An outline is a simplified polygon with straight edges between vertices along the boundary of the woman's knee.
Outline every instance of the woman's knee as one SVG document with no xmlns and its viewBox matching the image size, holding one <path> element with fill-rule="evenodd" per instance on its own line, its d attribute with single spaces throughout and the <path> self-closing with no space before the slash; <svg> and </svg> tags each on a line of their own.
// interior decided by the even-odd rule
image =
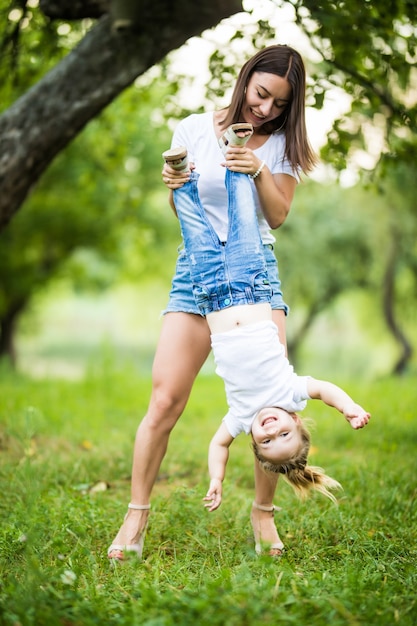
<svg viewBox="0 0 417 626">
<path fill-rule="evenodd" d="M 171 431 L 180 417 L 183 411 L 188 398 L 188 394 L 171 393 L 168 389 L 160 388 L 153 391 L 146 418 L 149 427 L 155 430 Z"/>
</svg>

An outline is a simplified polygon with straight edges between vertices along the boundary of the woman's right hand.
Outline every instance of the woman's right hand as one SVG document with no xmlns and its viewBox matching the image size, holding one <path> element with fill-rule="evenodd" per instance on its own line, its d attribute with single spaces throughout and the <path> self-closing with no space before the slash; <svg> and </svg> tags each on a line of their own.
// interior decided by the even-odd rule
<svg viewBox="0 0 417 626">
<path fill-rule="evenodd" d="M 178 188 L 190 180 L 190 171 L 196 168 L 193 163 L 189 163 L 189 170 L 182 172 L 175 170 L 166 163 L 165 163 L 162 170 L 162 179 L 164 183 L 169 189 L 173 190 Z"/>
</svg>

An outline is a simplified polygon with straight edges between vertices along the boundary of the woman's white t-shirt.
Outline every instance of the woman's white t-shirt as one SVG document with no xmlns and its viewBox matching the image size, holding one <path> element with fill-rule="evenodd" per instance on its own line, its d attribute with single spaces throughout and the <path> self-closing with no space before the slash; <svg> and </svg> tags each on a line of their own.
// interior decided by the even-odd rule
<svg viewBox="0 0 417 626">
<path fill-rule="evenodd" d="M 198 187 L 201 202 L 212 225 L 221 241 L 227 241 L 228 224 L 227 195 L 225 184 L 225 169 L 221 164 L 225 160 L 217 139 L 214 128 L 214 112 L 208 112 L 200 114 L 193 114 L 179 122 L 174 133 L 171 148 L 185 146 L 188 151 L 188 159 L 195 164 L 199 176 Z M 285 134 L 277 132 L 271 135 L 262 146 L 254 150 L 257 157 L 265 162 L 272 174 L 282 173 L 289 174 L 299 180 L 291 165 L 285 156 Z M 260 232 L 264 244 L 274 243 L 275 239 L 261 210 L 255 184 L 251 181 L 252 190 L 257 213 Z"/>
</svg>

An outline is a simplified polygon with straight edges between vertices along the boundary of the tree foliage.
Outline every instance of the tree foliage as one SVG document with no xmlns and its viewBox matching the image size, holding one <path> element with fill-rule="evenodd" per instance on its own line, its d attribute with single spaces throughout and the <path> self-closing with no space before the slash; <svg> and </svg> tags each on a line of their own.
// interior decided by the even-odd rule
<svg viewBox="0 0 417 626">
<path fill-rule="evenodd" d="M 331 86 L 340 88 L 351 97 L 351 111 L 335 121 L 322 152 L 323 159 L 342 171 L 349 167 L 359 169 L 382 199 L 381 205 L 387 208 L 383 221 L 388 245 L 380 251 L 380 263 L 384 270 L 381 280 L 383 311 L 388 327 L 397 341 L 401 354 L 393 370 L 398 374 L 405 370 L 412 354 L 412 348 L 402 329 L 396 300 L 404 266 L 409 266 L 414 280 L 414 292 L 417 285 L 415 280 L 416 248 L 408 234 L 416 232 L 413 226 L 417 214 L 416 195 L 417 187 L 412 165 L 417 159 L 417 143 L 415 139 L 417 128 L 417 12 L 413 0 L 393 0 L 383 3 L 374 0 L 346 2 L 299 0 L 292 0 L 296 13 L 297 22 L 308 36 L 311 43 L 322 59 L 313 75 L 317 104 L 323 100 L 322 94 Z"/>
<path fill-rule="evenodd" d="M 240 1 L 207 0 L 197 3 L 186 0 L 146 0 L 128 3 L 133 11 L 127 28 L 121 28 L 115 17 L 118 0 L 17 0 L 0 0 L 1 31 L 0 200 L 0 239 L 3 271 L 0 304 L 3 317 L 0 352 L 9 342 L 11 334 L 3 331 L 27 305 L 32 293 L 58 273 L 71 270 L 78 284 L 106 284 L 121 268 L 137 277 L 149 266 L 151 246 L 168 240 L 173 222 L 160 217 L 158 187 L 161 149 L 170 141 L 162 117 L 183 114 L 171 104 L 164 87 L 139 90 L 132 99 L 119 95 L 150 69 L 158 65 L 161 79 L 167 53 L 224 18 L 241 10 Z M 318 313 L 345 289 L 374 284 L 364 270 L 364 260 L 381 269 L 379 277 L 387 323 L 403 350 L 396 371 L 404 369 L 412 350 L 401 329 L 396 302 L 401 297 L 403 283 L 416 294 L 416 252 L 413 240 L 416 206 L 415 180 L 412 167 L 416 160 L 416 31 L 414 2 L 404 0 L 336 2 L 329 0 L 270 0 L 276 8 L 292 5 L 297 24 L 307 35 L 319 62 L 308 63 L 308 104 L 323 108 L 329 89 L 337 89 L 351 97 L 350 110 L 334 123 L 321 157 L 340 171 L 354 167 L 371 175 L 365 180 L 383 200 L 378 222 L 368 228 L 380 231 L 386 245 L 379 252 L 379 264 L 358 216 L 353 217 L 343 195 L 329 194 L 337 211 L 317 193 L 316 205 L 300 211 L 305 221 L 297 221 L 297 231 L 305 237 L 306 250 L 321 274 L 305 285 L 301 269 L 289 259 L 288 283 L 298 286 L 296 300 L 307 313 L 298 336 L 303 336 Z M 228 45 L 220 46 L 210 58 L 207 98 L 216 104 L 227 93 L 242 62 L 258 48 L 275 41 L 275 29 L 265 19 L 237 29 Z M 287 232 L 289 242 L 298 240 L 292 225 Z M 180 79 L 173 79 L 169 93 L 174 93 Z M 151 91 L 161 100 L 156 106 Z M 326 259 L 335 258 L 327 270 Z"/>
<path fill-rule="evenodd" d="M 287 346 L 293 362 L 297 359 L 298 348 L 319 315 L 335 302 L 338 297 L 350 291 L 369 288 L 374 284 L 373 266 L 379 256 L 374 246 L 374 238 L 369 236 L 372 231 L 372 212 L 363 212 L 362 207 L 366 196 L 357 189 L 345 190 L 342 194 L 338 185 L 324 185 L 310 181 L 298 189 L 293 208 L 289 216 L 277 235 L 277 251 L 286 299 L 295 313 Z"/>
<path fill-rule="evenodd" d="M 158 83 L 130 89 L 89 125 L 71 145 L 57 157 L 38 185 L 36 192 L 29 197 L 23 210 L 19 212 L 0 235 L 0 353 L 14 358 L 14 339 L 16 324 L 20 316 L 29 306 L 34 295 L 54 279 L 68 277 L 77 289 L 103 289 L 124 277 L 137 281 L 143 276 L 153 272 L 164 273 L 164 256 L 154 251 L 164 249 L 166 256 L 178 230 L 177 222 L 168 206 L 166 191 L 160 181 L 162 161 L 161 153 L 170 142 L 170 132 L 162 118 L 149 125 L 149 120 L 171 91 L 171 86 L 163 85 L 158 78 Z"/>
<path fill-rule="evenodd" d="M 338 120 L 330 134 L 322 155 L 342 170 L 348 160 L 354 158 L 359 150 L 364 150 L 373 155 L 376 163 L 382 154 L 396 151 L 399 145 L 408 145 L 415 155 L 414 135 L 417 129 L 417 100 L 415 91 L 417 83 L 416 63 L 417 59 L 417 16 L 415 4 L 412 0 L 392 0 L 385 2 L 355 0 L 348 2 L 293 0 L 297 22 L 308 36 L 311 43 L 322 60 L 313 76 L 316 94 L 323 94 L 331 85 L 340 88 L 351 97 L 351 113 Z M 379 155 L 375 148 L 375 130 L 381 135 L 381 149 Z"/>
</svg>

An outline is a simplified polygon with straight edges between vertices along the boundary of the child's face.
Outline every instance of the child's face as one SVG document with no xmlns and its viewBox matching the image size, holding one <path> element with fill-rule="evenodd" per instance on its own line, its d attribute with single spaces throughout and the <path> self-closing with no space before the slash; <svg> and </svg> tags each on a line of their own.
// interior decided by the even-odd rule
<svg viewBox="0 0 417 626">
<path fill-rule="evenodd" d="M 252 426 L 252 436 L 254 441 L 257 445 L 260 453 L 264 459 L 272 463 L 277 464 L 288 462 L 298 451 L 302 444 L 299 426 L 299 418 L 295 415 L 289 413 L 285 410 L 273 407 L 262 408 L 257 415 Z"/>
</svg>

